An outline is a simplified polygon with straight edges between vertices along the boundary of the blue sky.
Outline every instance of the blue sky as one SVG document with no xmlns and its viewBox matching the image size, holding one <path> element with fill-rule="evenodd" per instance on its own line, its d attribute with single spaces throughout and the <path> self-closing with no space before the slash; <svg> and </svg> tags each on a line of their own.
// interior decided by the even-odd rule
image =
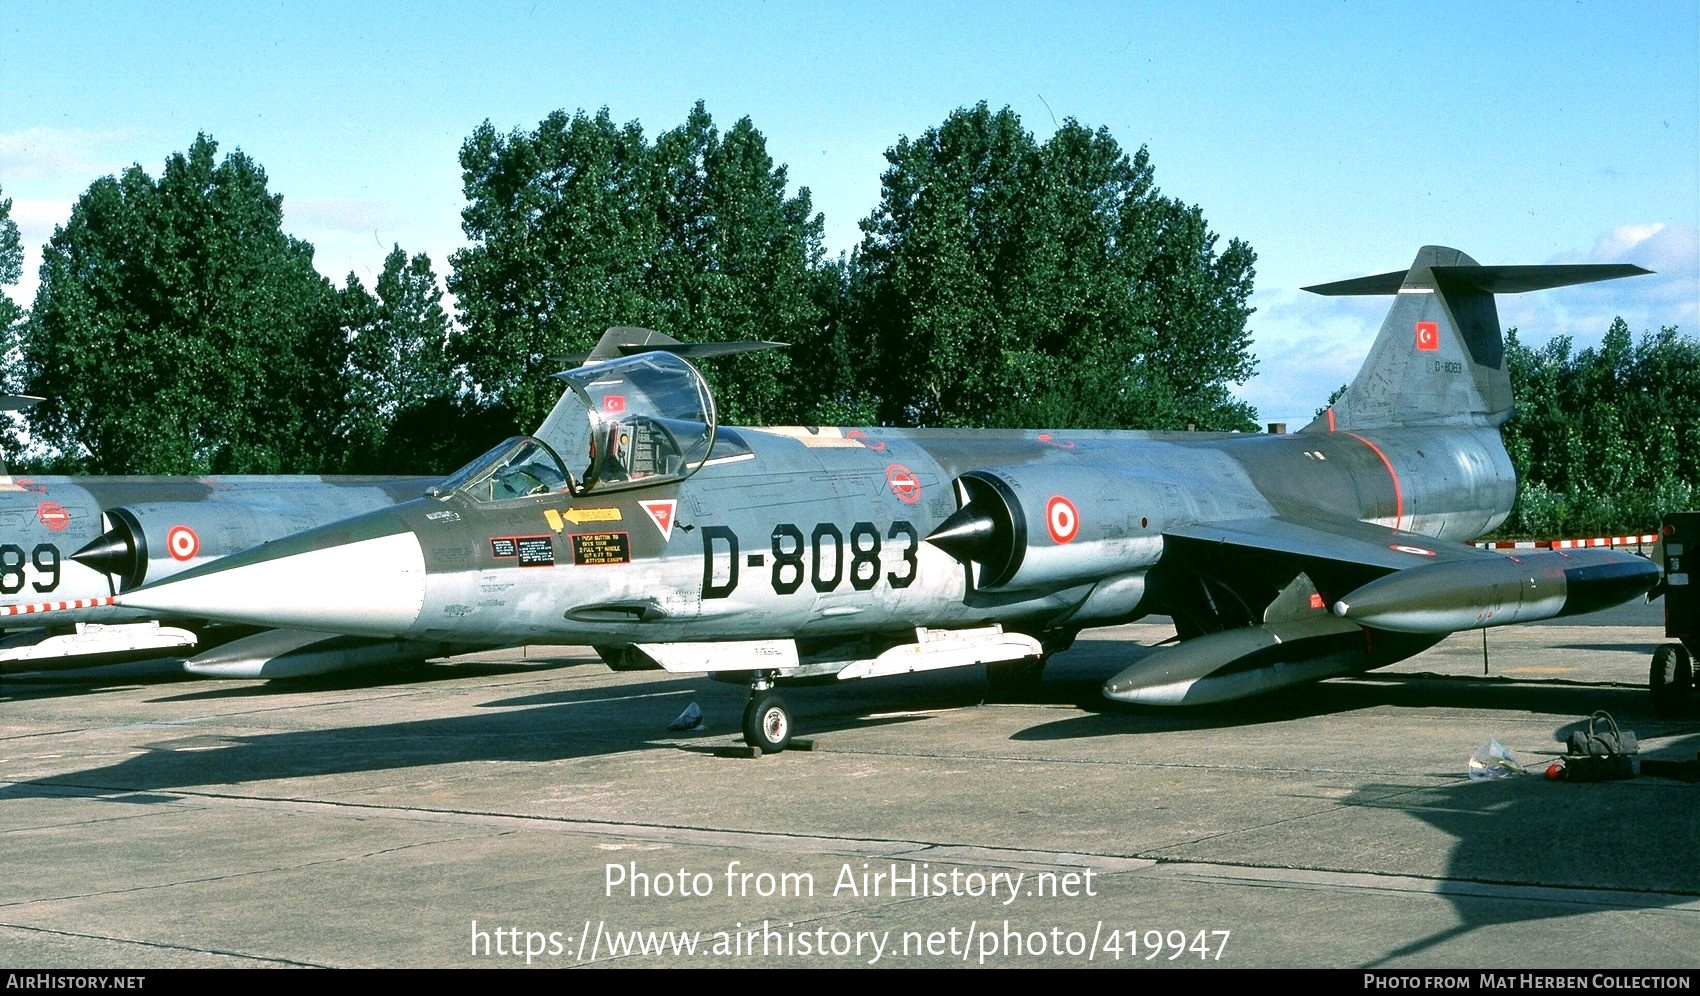
<svg viewBox="0 0 1700 996">
<path fill-rule="evenodd" d="M 1422 243 L 1452 244 L 1485 263 L 1628 260 L 1659 271 L 1655 277 L 1501 299 L 1501 318 L 1534 344 L 1562 334 L 1592 344 L 1618 314 L 1636 330 L 1700 324 L 1700 5 L 1691 0 L 1611 3 L 919 3 L 524 3 L 6 4 L 0 23 L 0 183 L 28 249 L 25 281 L 11 291 L 28 305 L 41 247 L 91 180 L 138 162 L 152 175 L 200 131 L 257 159 L 284 200 L 287 231 L 314 244 L 319 268 L 338 282 L 352 270 L 369 285 L 391 244 L 429 253 L 440 276 L 462 240 L 458 146 L 480 122 L 528 130 L 551 111 L 601 108 L 654 134 L 677 125 L 699 98 L 722 126 L 749 115 L 795 186 L 809 187 L 833 253 L 850 250 L 878 200 L 884 150 L 978 101 L 1011 108 L 1042 139 L 1065 117 L 1108 129 L 1128 151 L 1147 145 L 1163 192 L 1201 206 L 1217 234 L 1247 240 L 1259 255 L 1252 322 L 1259 374 L 1238 390 L 1267 419 L 1301 423 L 1361 362 L 1386 302 L 1302 295 L 1301 285 L 1405 267 Z"/>
</svg>

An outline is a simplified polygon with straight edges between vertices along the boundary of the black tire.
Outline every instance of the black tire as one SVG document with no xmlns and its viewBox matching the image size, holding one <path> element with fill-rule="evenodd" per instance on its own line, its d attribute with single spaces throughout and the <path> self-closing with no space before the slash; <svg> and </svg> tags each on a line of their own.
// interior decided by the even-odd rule
<svg viewBox="0 0 1700 996">
<path fill-rule="evenodd" d="M 764 754 L 773 754 L 781 752 L 789 745 L 794 725 L 785 700 L 777 693 L 770 691 L 751 694 L 743 716 L 743 731 L 746 744 Z"/>
<path fill-rule="evenodd" d="M 1649 674 L 1649 686 L 1654 712 L 1666 716 L 1679 715 L 1686 711 L 1690 701 L 1693 683 L 1691 658 L 1681 644 L 1670 643 L 1659 646 L 1653 654 Z"/>
</svg>

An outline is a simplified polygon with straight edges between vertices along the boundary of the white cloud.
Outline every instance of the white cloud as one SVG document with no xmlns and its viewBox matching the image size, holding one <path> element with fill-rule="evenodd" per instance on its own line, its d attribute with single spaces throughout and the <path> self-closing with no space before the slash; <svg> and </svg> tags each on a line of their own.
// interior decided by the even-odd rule
<svg viewBox="0 0 1700 996">
<path fill-rule="evenodd" d="M 310 231 L 330 230 L 349 233 L 365 233 L 390 227 L 393 223 L 390 206 L 382 202 L 342 199 L 298 199 L 285 196 L 283 207 L 286 230 L 313 241 L 305 232 Z"/>
<path fill-rule="evenodd" d="M 42 248 L 51 237 L 56 227 L 64 224 L 69 218 L 74 202 L 70 200 L 13 198 L 10 219 L 17 224 L 24 253 L 23 269 L 18 283 L 3 290 L 16 303 L 26 308 L 31 305 L 39 282 L 39 270 L 42 259 Z"/>
<path fill-rule="evenodd" d="M 140 129 L 122 129 L 106 131 L 80 130 L 34 126 L 24 129 L 0 133 L 0 183 L 27 181 L 69 183 L 80 189 L 98 177 L 119 172 L 136 161 L 130 151 L 146 136 Z"/>
<path fill-rule="evenodd" d="M 1621 316 L 1635 333 L 1673 325 L 1692 335 L 1700 328 L 1700 229 L 1688 223 L 1651 222 L 1620 225 L 1600 235 L 1589 250 L 1561 254 L 1550 262 L 1575 263 L 1632 263 L 1654 272 L 1648 275 L 1531 294 L 1501 297 L 1499 308 L 1503 325 L 1515 326 L 1525 333 L 1524 342 L 1534 344 L 1560 334 L 1573 336 L 1579 347 L 1597 344 L 1614 319 Z"/>
<path fill-rule="evenodd" d="M 1661 222 L 1622 225 L 1599 237 L 1588 257 L 1595 261 L 1610 261 L 1627 259 L 1632 251 L 1646 243 L 1669 226 Z"/>
<path fill-rule="evenodd" d="M 38 246 L 51 236 L 54 228 L 64 223 L 69 218 L 74 202 L 68 199 L 14 199 L 10 217 L 19 227 L 21 238 L 26 246 L 33 244 Z"/>
<path fill-rule="evenodd" d="M 1261 421 L 1286 421 L 1293 430 L 1308 422 L 1316 409 L 1323 406 L 1330 393 L 1354 377 L 1379 329 L 1387 307 L 1386 297 L 1324 297 L 1293 291 L 1253 297 L 1258 310 L 1252 321 L 1255 337 L 1252 349 L 1258 360 L 1257 375 L 1236 391 L 1239 397 L 1256 407 Z"/>
</svg>

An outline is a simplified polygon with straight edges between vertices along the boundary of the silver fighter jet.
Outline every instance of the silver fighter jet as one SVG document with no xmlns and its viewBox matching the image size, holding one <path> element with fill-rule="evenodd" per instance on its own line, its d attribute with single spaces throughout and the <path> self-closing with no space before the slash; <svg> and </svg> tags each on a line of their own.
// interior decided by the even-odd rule
<svg viewBox="0 0 1700 996">
<path fill-rule="evenodd" d="M 566 391 L 537 433 L 503 442 L 423 498 L 318 528 L 119 595 L 121 605 L 269 626 L 458 643 L 574 642 L 593 645 L 611 665 L 741 674 L 751 689 L 743 725 L 747 742 L 766 753 L 784 749 L 794 725 L 774 682 L 788 678 L 856 678 L 977 664 L 1034 671 L 1084 629 L 1165 613 L 1182 638 L 1108 680 L 1104 693 L 1121 702 L 1170 705 L 1219 702 L 1386 665 L 1427 649 L 1450 632 L 1596 610 L 1646 592 L 1659 573 L 1646 559 L 1602 549 L 1503 555 L 1465 545 L 1505 520 L 1515 495 L 1513 470 L 1497 431 L 1513 408 L 1494 296 L 1645 273 L 1633 265 L 1481 266 L 1454 249 L 1424 247 L 1407 270 L 1312 287 L 1314 293 L 1391 295 L 1394 301 L 1368 359 L 1342 399 L 1299 433 L 1280 435 L 1079 431 L 975 431 L 721 427 L 709 389 L 686 357 L 708 351 L 641 330 L 612 329 L 586 365 L 557 375 Z"/>
<path fill-rule="evenodd" d="M 369 664 L 415 660 L 440 652 L 439 648 L 372 640 L 328 642 L 324 633 L 255 634 L 251 627 L 207 626 L 203 618 L 150 612 L 116 605 L 111 597 L 121 590 L 186 571 L 254 545 L 421 495 L 436 479 L 332 477 L 116 477 L 8 476 L 0 469 L 0 672 L 74 668 L 157 657 L 198 655 L 185 662 L 190 673 L 251 677 L 298 676 Z M 17 409 L 36 399 L 0 397 L 0 409 Z"/>
</svg>

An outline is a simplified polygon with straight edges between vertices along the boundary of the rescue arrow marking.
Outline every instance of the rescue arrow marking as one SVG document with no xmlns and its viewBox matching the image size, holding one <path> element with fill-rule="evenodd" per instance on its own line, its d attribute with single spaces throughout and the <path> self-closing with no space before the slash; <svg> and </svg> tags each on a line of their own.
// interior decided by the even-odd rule
<svg viewBox="0 0 1700 996">
<path fill-rule="evenodd" d="M 611 507 L 607 508 L 570 508 L 560 514 L 560 517 L 577 525 L 588 522 L 621 521 L 622 517 L 620 508 Z"/>
</svg>

